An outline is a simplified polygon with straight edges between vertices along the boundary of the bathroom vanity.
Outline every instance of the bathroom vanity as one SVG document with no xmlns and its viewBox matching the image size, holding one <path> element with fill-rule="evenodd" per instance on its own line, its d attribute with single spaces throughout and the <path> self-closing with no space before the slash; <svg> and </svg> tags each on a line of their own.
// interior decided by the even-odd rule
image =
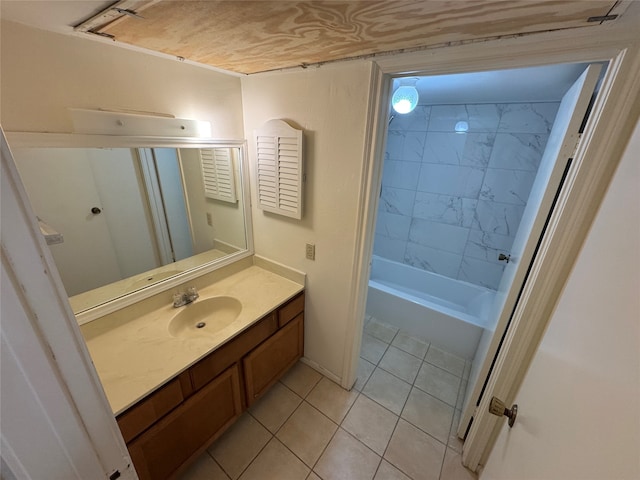
<svg viewBox="0 0 640 480">
<path fill-rule="evenodd" d="M 176 477 L 304 355 L 304 274 L 254 255 L 253 250 L 246 142 L 182 137 L 12 133 L 11 138 L 18 166 L 36 213 L 61 229 L 51 250 L 102 386 L 140 478 L 157 480 Z M 53 190 L 50 182 L 42 183 L 48 166 L 75 172 Z M 211 177 L 213 168 L 225 171 L 223 186 Z M 171 197 L 157 194 L 172 191 Z"/>
<path fill-rule="evenodd" d="M 168 137 L 107 134 L 38 134 L 17 131 L 10 135 L 17 166 L 37 216 L 48 219 L 45 233 L 55 240 L 50 249 L 100 381 L 140 479 L 175 478 L 304 355 L 304 274 L 254 255 L 245 141 L 181 137 L 169 128 Z M 74 173 L 55 185 L 42 181 L 49 167 Z M 102 392 L 95 391 L 97 399 L 103 400 Z"/>
<path fill-rule="evenodd" d="M 304 341 L 304 299 L 303 282 L 296 282 L 256 265 L 234 267 L 235 272 L 208 285 L 198 287 L 200 298 L 190 305 L 175 309 L 166 293 L 148 301 L 146 306 L 131 306 L 129 312 L 118 312 L 81 326 L 99 375 L 140 479 L 156 479 L 172 478 L 198 456 L 302 357 Z M 232 318 L 212 329 L 172 329 L 172 323 L 190 315 L 190 308 L 212 304 L 211 322 L 227 314 L 230 297 L 242 307 Z M 201 322 L 202 314 L 194 308 L 191 320 Z"/>
</svg>

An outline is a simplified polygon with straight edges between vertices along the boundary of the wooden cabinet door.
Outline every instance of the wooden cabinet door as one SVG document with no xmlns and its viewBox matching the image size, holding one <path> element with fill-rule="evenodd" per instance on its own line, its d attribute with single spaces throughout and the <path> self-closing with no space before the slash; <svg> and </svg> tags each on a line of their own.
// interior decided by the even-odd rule
<svg viewBox="0 0 640 480">
<path fill-rule="evenodd" d="M 128 445 L 132 460 L 141 480 L 160 480 L 169 478 L 187 462 L 198 455 L 238 417 L 242 412 L 238 365 L 235 364 L 204 387 L 163 419 Z"/>
<path fill-rule="evenodd" d="M 288 323 L 300 314 L 304 312 L 305 300 L 304 292 L 302 292 L 283 306 L 278 310 L 278 327 L 280 328 Z"/>
<path fill-rule="evenodd" d="M 180 378 L 176 378 L 128 410 L 117 418 L 118 424 L 124 439 L 128 443 L 139 434 L 151 426 L 159 419 L 183 402 L 184 396 L 182 391 Z"/>
<path fill-rule="evenodd" d="M 231 364 L 239 362 L 244 355 L 270 337 L 278 329 L 277 320 L 275 314 L 271 313 L 232 340 L 216 350 L 189 369 L 193 385 L 196 391 L 205 385 Z"/>
<path fill-rule="evenodd" d="M 300 314 L 282 328 L 275 334 L 256 348 L 244 358 L 243 362 L 247 405 L 251 405 L 292 366 L 302 357 L 304 340 L 303 335 L 303 314 Z"/>
</svg>

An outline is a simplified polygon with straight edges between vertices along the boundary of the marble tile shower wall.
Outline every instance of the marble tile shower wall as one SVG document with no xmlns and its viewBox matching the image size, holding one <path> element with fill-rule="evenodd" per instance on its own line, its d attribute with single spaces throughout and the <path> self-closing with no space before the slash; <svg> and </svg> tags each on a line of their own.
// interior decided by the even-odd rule
<svg viewBox="0 0 640 480">
<path fill-rule="evenodd" d="M 396 116 L 390 121 L 374 247 L 374 254 L 399 262 L 492 289 L 497 289 L 504 267 L 497 259 L 499 252 L 509 252 L 529 195 L 559 104 L 549 103 L 484 104 L 418 106 L 411 114 Z M 468 122 L 469 130 L 465 134 L 455 133 L 455 124 L 462 120 Z"/>
</svg>

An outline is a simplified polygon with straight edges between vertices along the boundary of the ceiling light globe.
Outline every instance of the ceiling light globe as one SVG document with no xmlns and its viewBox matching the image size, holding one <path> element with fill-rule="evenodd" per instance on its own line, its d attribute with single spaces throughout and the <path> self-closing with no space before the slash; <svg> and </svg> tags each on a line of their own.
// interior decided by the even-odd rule
<svg viewBox="0 0 640 480">
<path fill-rule="evenodd" d="M 409 113 L 415 109 L 418 103 L 418 94 L 417 89 L 413 86 L 404 85 L 397 88 L 392 97 L 392 106 L 395 111 L 400 114 L 404 114 Z"/>
</svg>

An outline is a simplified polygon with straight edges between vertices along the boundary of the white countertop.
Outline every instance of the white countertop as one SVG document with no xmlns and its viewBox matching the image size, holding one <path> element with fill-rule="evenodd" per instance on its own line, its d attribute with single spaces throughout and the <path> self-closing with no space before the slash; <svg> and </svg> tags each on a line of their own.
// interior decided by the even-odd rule
<svg viewBox="0 0 640 480">
<path fill-rule="evenodd" d="M 207 334 L 199 338 L 173 338 L 168 331 L 169 320 L 186 307 L 173 308 L 170 293 L 166 294 L 167 298 L 166 305 L 137 315 L 132 307 L 130 318 L 109 315 L 81 326 L 88 348 L 114 414 L 117 415 L 251 325 L 268 313 L 303 290 L 304 286 L 258 266 L 253 265 L 199 290 L 200 297 L 196 302 L 215 296 L 232 296 L 242 303 L 242 310 L 237 318 L 231 324 L 214 334 Z"/>
</svg>

